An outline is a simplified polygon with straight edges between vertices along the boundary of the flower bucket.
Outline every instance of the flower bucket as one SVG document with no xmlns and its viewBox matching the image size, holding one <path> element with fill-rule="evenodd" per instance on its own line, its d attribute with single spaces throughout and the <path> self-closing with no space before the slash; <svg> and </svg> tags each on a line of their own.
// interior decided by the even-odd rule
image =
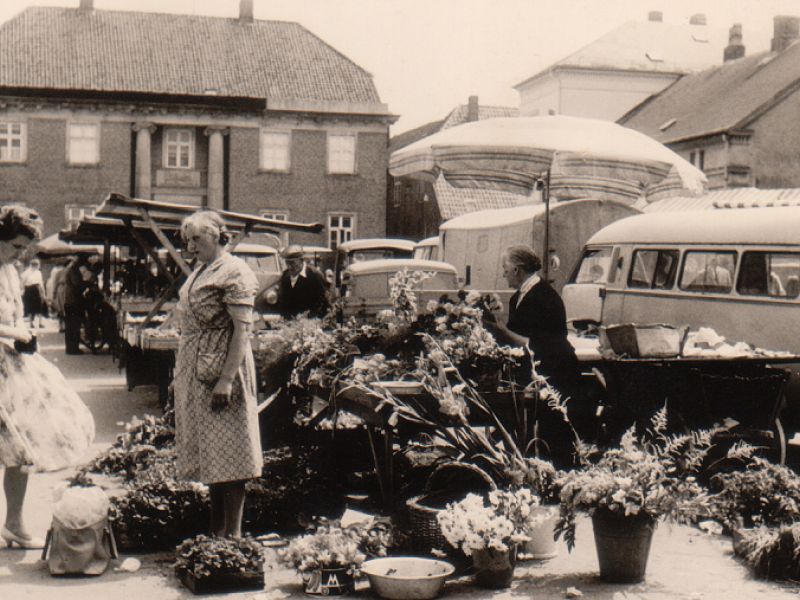
<svg viewBox="0 0 800 600">
<path fill-rule="evenodd" d="M 338 568 L 325 568 L 312 571 L 313 572 L 303 574 L 304 588 L 305 593 L 309 595 L 330 596 L 346 595 L 354 590 L 354 583 L 353 576 L 349 573 L 349 569 L 345 567 Z"/>
<path fill-rule="evenodd" d="M 651 517 L 644 515 L 629 516 L 619 515 L 606 510 L 597 510 L 592 517 L 593 528 L 600 570 L 600 578 L 605 581 L 617 583 L 637 583 L 644 579 L 652 538 L 656 523 Z"/>
<path fill-rule="evenodd" d="M 510 587 L 513 578 L 516 561 L 516 548 L 504 551 L 488 549 L 473 550 L 472 557 L 475 571 L 474 582 L 476 586 L 488 589 L 502 589 Z"/>
<path fill-rule="evenodd" d="M 532 518 L 542 516 L 544 520 L 530 527 L 527 532 L 529 539 L 520 549 L 522 554 L 519 558 L 526 560 L 549 560 L 558 554 L 556 542 L 554 538 L 554 530 L 559 518 L 559 505 L 550 505 L 535 507 L 530 514 Z"/>
</svg>

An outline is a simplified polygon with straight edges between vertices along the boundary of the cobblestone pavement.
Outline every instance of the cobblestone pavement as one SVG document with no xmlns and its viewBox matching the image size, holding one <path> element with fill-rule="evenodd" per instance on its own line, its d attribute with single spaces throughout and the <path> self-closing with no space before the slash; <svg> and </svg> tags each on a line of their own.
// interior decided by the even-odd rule
<svg viewBox="0 0 800 600">
<path fill-rule="evenodd" d="M 645 583 L 634 585 L 610 585 L 597 580 L 597 562 L 590 522 L 581 520 L 578 527 L 576 548 L 570 554 L 562 544 L 557 558 L 541 563 L 523 562 L 518 565 L 511 589 L 495 592 L 477 589 L 465 578 L 447 582 L 444 597 L 465 599 L 494 598 L 534 598 L 538 600 L 562 599 L 570 587 L 583 591 L 583 597 L 600 600 L 775 600 L 798 596 L 800 586 L 759 581 L 751 578 L 747 568 L 732 557 L 729 538 L 712 536 L 688 527 L 660 525 L 654 536 Z M 137 556 L 143 566 L 136 573 L 110 572 L 95 578 L 56 578 L 50 576 L 36 551 L 11 550 L 2 548 L 0 552 L 0 600 L 91 600 L 167 600 L 192 597 L 191 593 L 180 585 L 171 573 L 171 554 Z M 86 460 L 112 442 L 130 416 L 159 411 L 155 389 L 141 388 L 128 392 L 122 375 L 108 355 L 66 356 L 63 351 L 63 338 L 51 327 L 41 337 L 43 354 L 58 365 L 94 413 L 98 431 L 97 440 Z M 71 471 L 32 475 L 26 505 L 26 514 L 31 530 L 43 535 L 50 523 L 53 487 L 70 475 Z M 250 600 L 305 598 L 296 575 L 284 568 L 274 566 L 269 553 L 265 592 L 247 592 L 230 596 Z M 372 598 L 367 583 L 359 583 L 355 597 Z M 5 507 L 0 497 L 0 511 L 4 514 Z"/>
</svg>

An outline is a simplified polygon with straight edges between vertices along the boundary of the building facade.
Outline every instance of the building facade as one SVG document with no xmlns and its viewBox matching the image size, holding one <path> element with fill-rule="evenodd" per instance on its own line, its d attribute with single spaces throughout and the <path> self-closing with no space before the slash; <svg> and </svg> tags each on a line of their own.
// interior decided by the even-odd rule
<svg viewBox="0 0 800 600">
<path fill-rule="evenodd" d="M 720 66 L 683 77 L 669 88 L 636 107 L 620 119 L 620 124 L 640 131 L 667 145 L 706 173 L 709 189 L 738 187 L 781 188 L 800 187 L 800 105 L 800 17 L 778 16 L 774 20 L 774 30 L 770 51 L 745 56 L 743 46 L 738 54 L 726 52 L 726 62 Z M 731 31 L 731 40 L 740 39 L 742 33 L 735 26 Z"/>
<path fill-rule="evenodd" d="M 326 226 L 323 234 L 292 234 L 291 242 L 329 246 L 354 237 L 379 237 L 385 234 L 385 201 L 388 130 L 394 119 L 377 94 L 371 75 L 296 23 L 254 20 L 251 0 L 242 0 L 238 19 L 94 10 L 91 0 L 82 0 L 80 8 L 29 8 L 0 27 L 0 202 L 21 202 L 40 210 L 50 233 L 89 211 L 109 192 L 308 222 L 321 222 Z"/>
</svg>

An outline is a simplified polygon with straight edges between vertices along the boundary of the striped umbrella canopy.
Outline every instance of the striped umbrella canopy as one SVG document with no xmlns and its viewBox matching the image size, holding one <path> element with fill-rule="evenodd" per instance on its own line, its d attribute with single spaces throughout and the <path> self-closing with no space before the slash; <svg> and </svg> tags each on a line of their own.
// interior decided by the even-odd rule
<svg viewBox="0 0 800 600">
<path fill-rule="evenodd" d="M 441 174 L 454 187 L 493 189 L 529 195 L 538 181 L 550 170 L 550 194 L 561 200 L 587 198 L 637 201 L 643 198 L 648 202 L 675 195 L 702 194 L 706 181 L 705 174 L 659 142 L 641 133 L 608 121 L 566 116 L 494 118 L 462 124 L 431 135 L 391 154 L 389 168 L 391 175 L 434 180 Z"/>
</svg>

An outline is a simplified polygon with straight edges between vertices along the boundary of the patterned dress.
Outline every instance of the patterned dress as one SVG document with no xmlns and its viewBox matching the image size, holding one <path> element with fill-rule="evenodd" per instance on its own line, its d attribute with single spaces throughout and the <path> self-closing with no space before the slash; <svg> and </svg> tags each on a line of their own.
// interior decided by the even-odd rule
<svg viewBox="0 0 800 600">
<path fill-rule="evenodd" d="M 58 369 L 39 354 L 20 354 L 14 348 L 13 341 L 0 337 L 0 464 L 8 466 L 29 466 L 31 470 L 52 471 L 75 465 L 86 459 L 84 455 L 94 439 L 95 431 L 92 414 L 78 396 L 70 387 Z M 13 265 L 0 265 L 0 324 L 11 326 L 22 321 L 22 305 L 18 275 Z"/>
<path fill-rule="evenodd" d="M 181 336 L 176 361 L 174 389 L 175 393 L 177 469 L 179 478 L 206 483 L 218 483 L 255 478 L 261 475 L 262 457 L 257 413 L 254 357 L 249 347 L 235 377 L 230 405 L 219 412 L 211 412 L 213 384 L 201 382 L 197 376 L 197 359 L 200 354 L 226 353 L 233 331 L 233 321 L 227 310 L 228 305 L 252 308 L 258 284 L 252 270 L 239 258 L 223 253 L 217 260 L 195 269 L 181 289 L 178 310 L 181 321 Z"/>
</svg>

